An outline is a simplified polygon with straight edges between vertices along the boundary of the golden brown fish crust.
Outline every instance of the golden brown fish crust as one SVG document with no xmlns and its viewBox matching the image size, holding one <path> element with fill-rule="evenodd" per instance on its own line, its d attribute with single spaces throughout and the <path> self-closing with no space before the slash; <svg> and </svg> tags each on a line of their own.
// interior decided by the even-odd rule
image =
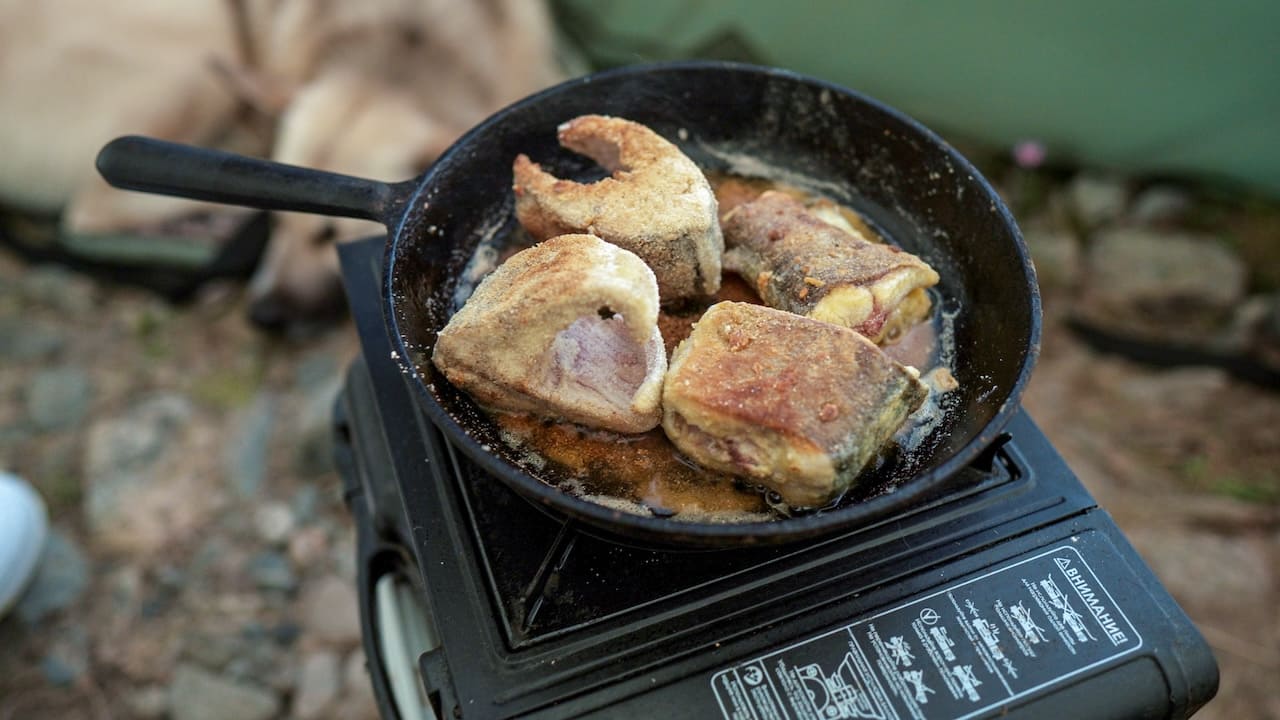
<svg viewBox="0 0 1280 720">
<path fill-rule="evenodd" d="M 749 303 L 721 302 L 708 309 L 689 336 L 672 355 L 663 389 L 664 430 L 680 450 L 701 465 L 767 484 L 795 506 L 820 506 L 845 489 L 923 400 L 927 392 L 914 370 L 894 362 L 866 338 L 846 328 Z"/>
<path fill-rule="evenodd" d="M 739 205 L 754 201 L 764 193 L 770 191 L 781 192 L 798 200 L 816 216 L 829 223 L 859 235 L 872 242 L 884 244 L 884 239 L 872 228 L 860 214 L 846 206 L 837 203 L 827 198 L 816 196 L 800 188 L 769 179 L 716 173 L 709 174 L 722 218 Z"/>
<path fill-rule="evenodd" d="M 431 360 L 447 379 L 483 405 L 498 410 L 548 417 L 626 433 L 643 432 L 657 426 L 661 416 L 661 387 L 666 368 L 666 355 L 658 325 L 658 291 L 653 273 L 636 255 L 590 235 L 560 236 L 513 255 L 482 282 L 439 335 Z"/>
<path fill-rule="evenodd" d="M 896 337 L 903 329 L 927 316 L 931 304 L 925 289 L 937 283 L 940 276 L 921 259 L 894 246 L 867 241 L 855 228 L 820 208 L 811 209 L 785 193 L 769 191 L 753 201 L 738 205 L 721 220 L 728 249 L 723 266 L 739 274 L 757 290 L 766 305 L 851 328 L 878 343 Z"/>
<path fill-rule="evenodd" d="M 522 153 L 515 160 L 513 168 L 517 218 L 536 241 L 567 233 L 589 233 L 636 253 L 655 271 L 663 303 L 714 294 L 719 289 L 723 244 L 714 192 L 700 169 L 673 144 L 642 124 L 619 118 L 589 115 L 576 118 L 559 127 L 559 141 L 564 147 L 591 158 L 611 173 L 611 177 L 587 184 L 555 178 Z"/>
</svg>

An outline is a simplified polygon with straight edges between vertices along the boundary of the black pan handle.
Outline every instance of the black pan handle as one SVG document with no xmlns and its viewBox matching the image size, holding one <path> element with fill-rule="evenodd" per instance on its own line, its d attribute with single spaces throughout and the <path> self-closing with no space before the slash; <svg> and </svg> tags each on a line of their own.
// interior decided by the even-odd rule
<svg viewBox="0 0 1280 720">
<path fill-rule="evenodd" d="M 109 184 L 122 189 L 272 210 L 283 210 L 375 220 L 389 225 L 418 184 L 416 180 L 391 184 L 253 158 L 226 152 L 173 143 L 140 136 L 124 136 L 110 142 L 99 152 L 96 163 L 98 171 Z"/>
</svg>

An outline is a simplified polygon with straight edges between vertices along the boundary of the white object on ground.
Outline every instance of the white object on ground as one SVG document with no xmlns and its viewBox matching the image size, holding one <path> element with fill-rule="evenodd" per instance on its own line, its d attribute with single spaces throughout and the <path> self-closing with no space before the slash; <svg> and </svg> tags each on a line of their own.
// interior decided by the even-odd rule
<svg viewBox="0 0 1280 720">
<path fill-rule="evenodd" d="M 43 500 L 27 482 L 7 472 L 0 471 L 0 617 L 4 616 L 13 606 L 33 577 L 42 554 L 48 532 L 47 512 Z"/>
</svg>

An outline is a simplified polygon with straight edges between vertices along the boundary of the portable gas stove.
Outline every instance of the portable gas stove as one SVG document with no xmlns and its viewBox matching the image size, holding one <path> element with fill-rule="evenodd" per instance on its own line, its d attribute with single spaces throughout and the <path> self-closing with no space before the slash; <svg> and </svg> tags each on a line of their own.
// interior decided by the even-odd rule
<svg viewBox="0 0 1280 720">
<path fill-rule="evenodd" d="M 1189 620 L 1024 412 L 982 459 L 953 478 L 945 492 L 901 515 L 868 527 L 784 546 L 697 551 L 637 547 L 570 520 L 551 516 L 480 471 L 450 446 L 420 412 L 394 361 L 380 306 L 381 238 L 341 247 L 343 274 L 363 353 L 353 364 L 335 411 L 338 464 L 359 533 L 359 577 L 365 650 L 381 712 L 387 718 L 589 717 L 779 719 L 1033 717 L 1187 717 L 1215 694 L 1218 677 L 1213 655 Z"/>
</svg>

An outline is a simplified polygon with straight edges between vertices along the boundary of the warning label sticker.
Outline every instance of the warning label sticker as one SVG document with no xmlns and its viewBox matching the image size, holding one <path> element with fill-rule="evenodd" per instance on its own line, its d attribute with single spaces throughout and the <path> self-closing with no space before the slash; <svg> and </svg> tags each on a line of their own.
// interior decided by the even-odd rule
<svg viewBox="0 0 1280 720">
<path fill-rule="evenodd" d="M 1143 640 L 1076 547 L 1060 546 L 896 606 L 846 626 L 718 672 L 711 683 L 724 717 L 734 720 L 798 720 L 967 718 L 1057 683 L 1140 648 Z"/>
</svg>

